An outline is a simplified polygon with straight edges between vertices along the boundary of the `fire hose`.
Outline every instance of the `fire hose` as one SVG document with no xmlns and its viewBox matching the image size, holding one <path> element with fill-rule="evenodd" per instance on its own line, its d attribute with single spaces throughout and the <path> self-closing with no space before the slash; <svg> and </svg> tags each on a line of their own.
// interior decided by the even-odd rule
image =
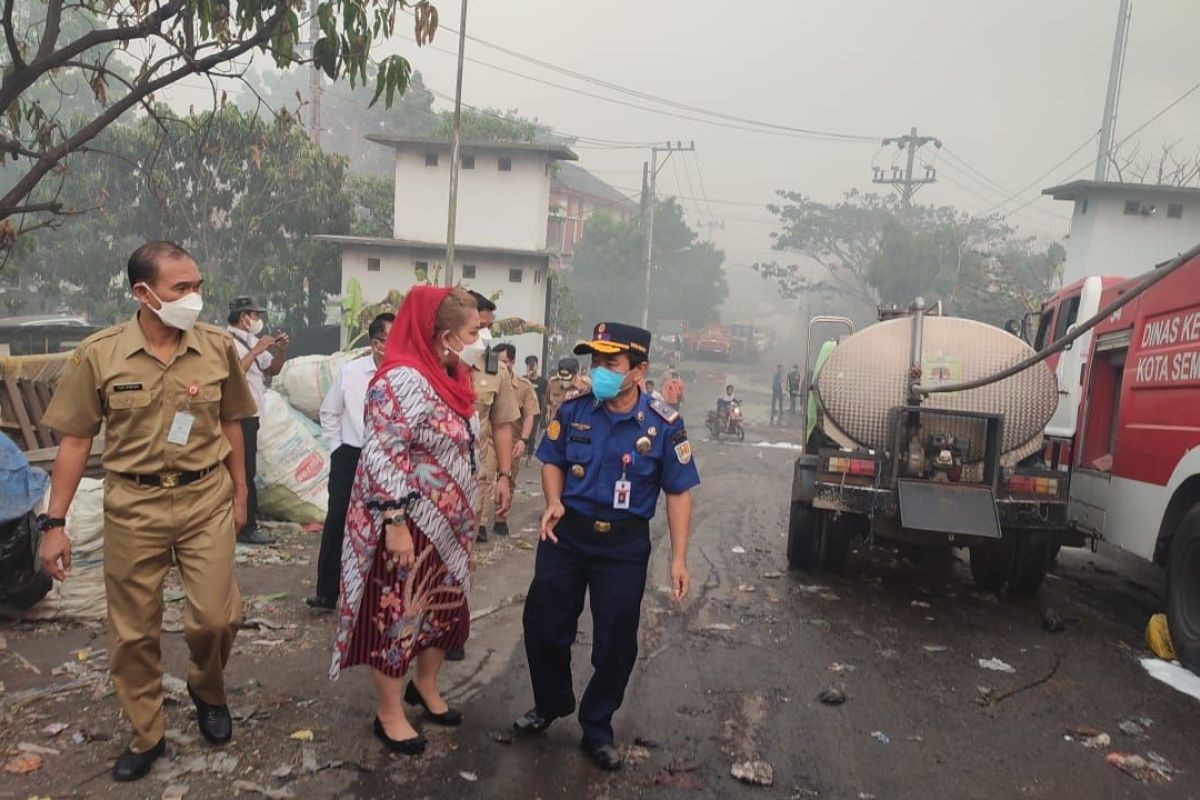
<svg viewBox="0 0 1200 800">
<path fill-rule="evenodd" d="M 1001 381 L 1029 368 L 1062 350 L 1149 289 L 1200 255 L 1200 243 L 1145 277 L 1134 286 L 1083 323 L 1076 325 L 1071 332 L 1018 363 L 990 375 L 969 381 L 928 387 L 917 385 L 910 388 L 913 393 L 920 396 L 970 390 Z"/>
</svg>

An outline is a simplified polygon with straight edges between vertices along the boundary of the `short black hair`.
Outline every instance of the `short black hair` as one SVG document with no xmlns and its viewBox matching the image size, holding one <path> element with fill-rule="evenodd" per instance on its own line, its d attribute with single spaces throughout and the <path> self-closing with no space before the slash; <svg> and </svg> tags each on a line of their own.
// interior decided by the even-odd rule
<svg viewBox="0 0 1200 800">
<path fill-rule="evenodd" d="M 368 326 L 368 335 L 370 339 L 377 339 L 383 334 L 386 326 L 395 321 L 395 314 L 390 312 L 383 312 L 375 317 Z"/>
<path fill-rule="evenodd" d="M 530 355 L 525 358 L 524 363 L 528 366 L 534 365 L 540 362 L 539 361 L 538 357 L 534 355 Z"/>
<path fill-rule="evenodd" d="M 630 350 L 625 352 L 628 357 L 631 369 L 648 362 L 648 358 L 646 354 Z"/>
<path fill-rule="evenodd" d="M 649 379 L 645 381 L 646 385 L 652 387 L 656 385 L 654 380 L 650 379 Z"/>
<path fill-rule="evenodd" d="M 498 353 L 506 353 L 509 359 L 515 362 L 516 358 L 516 347 L 511 343 L 505 342 L 493 346 L 493 350 Z"/>
<path fill-rule="evenodd" d="M 127 274 L 129 282 L 131 288 L 139 283 L 150 283 L 154 281 L 157 275 L 157 266 L 158 260 L 165 257 L 174 258 L 191 258 L 190 254 L 180 245 L 173 242 L 162 240 L 154 240 L 146 243 L 136 249 L 129 258 L 127 264 Z"/>
<path fill-rule="evenodd" d="M 243 315 L 251 312 L 248 310 L 240 310 L 230 311 L 227 317 L 228 323 L 232 326 L 237 325 Z"/>
<path fill-rule="evenodd" d="M 735 387 L 731 384 L 730 384 L 725 387 L 727 390 L 732 389 Z"/>
<path fill-rule="evenodd" d="M 478 312 L 495 312 L 497 309 L 497 305 L 484 295 L 474 290 L 469 290 L 469 292 L 476 302 Z"/>
</svg>

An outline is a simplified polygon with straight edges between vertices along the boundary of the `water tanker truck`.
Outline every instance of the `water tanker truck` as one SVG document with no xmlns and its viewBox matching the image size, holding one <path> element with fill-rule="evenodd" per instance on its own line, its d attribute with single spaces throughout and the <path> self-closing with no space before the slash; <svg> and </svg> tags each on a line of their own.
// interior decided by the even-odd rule
<svg viewBox="0 0 1200 800">
<path fill-rule="evenodd" d="M 1043 431 L 1058 403 L 1058 385 L 1053 371 L 1043 362 L 1000 381 L 974 389 L 926 395 L 918 388 L 961 383 L 990 375 L 1034 354 L 1030 345 L 998 327 L 928 311 L 919 299 L 906 314 L 881 314 L 882 321 L 844 338 L 828 354 L 809 384 L 816 416 L 802 456 L 795 462 L 786 556 L 791 567 L 843 571 L 855 540 L 874 539 L 920 548 L 969 548 L 971 573 L 980 588 L 1019 594 L 1036 591 L 1044 578 L 1054 546 L 1083 544 L 1067 523 L 1068 474 L 1046 469 L 1040 459 Z"/>
</svg>

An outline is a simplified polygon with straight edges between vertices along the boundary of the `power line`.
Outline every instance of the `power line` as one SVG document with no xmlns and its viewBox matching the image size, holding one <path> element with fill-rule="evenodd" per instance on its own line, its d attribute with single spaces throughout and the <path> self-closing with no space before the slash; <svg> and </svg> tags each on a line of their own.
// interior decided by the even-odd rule
<svg viewBox="0 0 1200 800">
<path fill-rule="evenodd" d="M 701 194 L 711 217 L 712 215 L 712 210 L 705 187 L 699 160 L 694 150 L 692 154 L 696 168 L 697 176 L 701 189 Z"/>
<path fill-rule="evenodd" d="M 1057 170 L 1090 144 L 1101 134 L 1098 128 L 1094 133 L 1057 163 L 1009 197 L 991 206 L 982 213 L 984 215 L 989 214 L 1023 195 L 1030 189 L 1041 183 L 1043 179 Z"/>
</svg>

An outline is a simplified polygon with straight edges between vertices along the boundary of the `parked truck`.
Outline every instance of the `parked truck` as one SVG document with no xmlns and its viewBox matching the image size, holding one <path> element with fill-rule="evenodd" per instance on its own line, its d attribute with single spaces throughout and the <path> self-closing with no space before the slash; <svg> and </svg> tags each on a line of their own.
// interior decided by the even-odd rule
<svg viewBox="0 0 1200 800">
<path fill-rule="evenodd" d="M 922 396 L 917 386 L 946 385 L 982 377 L 1034 353 L 1027 343 L 1001 329 L 975 321 L 927 314 L 920 300 L 905 315 L 888 318 L 844 339 L 827 357 L 809 385 L 815 397 L 816 424 L 795 467 L 789 521 L 787 557 L 791 567 L 844 570 L 854 540 L 868 536 L 920 547 L 969 547 L 971 572 L 980 587 L 1019 594 L 1035 591 L 1043 580 L 1053 546 L 1083 542 L 1067 523 L 1068 475 L 1047 468 L 1041 461 L 1043 430 L 1057 408 L 1058 388 L 1053 371 L 1043 362 L 995 384 L 968 391 Z"/>
</svg>

